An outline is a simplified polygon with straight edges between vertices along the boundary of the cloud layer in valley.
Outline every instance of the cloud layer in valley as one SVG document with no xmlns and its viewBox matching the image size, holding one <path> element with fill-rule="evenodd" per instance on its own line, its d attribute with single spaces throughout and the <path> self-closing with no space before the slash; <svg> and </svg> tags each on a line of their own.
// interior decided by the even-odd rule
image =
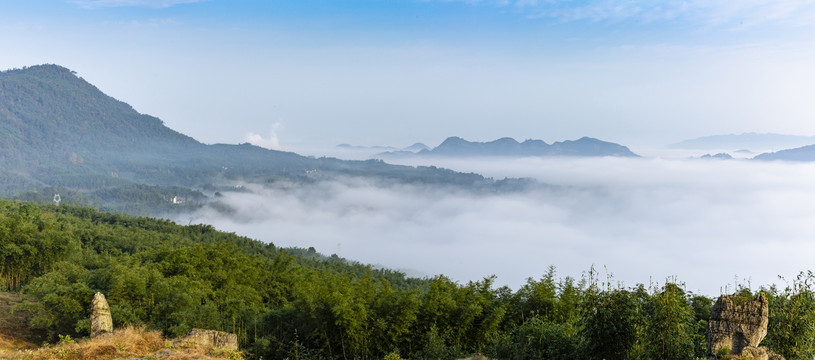
<svg viewBox="0 0 815 360">
<path fill-rule="evenodd" d="M 809 256 L 815 249 L 815 214 L 810 209 L 815 200 L 815 165 L 737 161 L 700 161 L 648 159 L 535 159 L 448 161 L 438 164 L 458 170 L 479 172 L 494 177 L 531 177 L 555 186 L 508 194 L 473 194 L 469 192 L 408 185 L 385 186 L 354 178 L 301 186 L 253 187 L 246 193 L 225 193 L 222 200 L 237 211 L 229 217 L 210 209 L 178 217 L 178 222 L 210 223 L 219 228 L 283 246 L 313 247 L 325 254 L 336 253 L 348 259 L 400 269 L 419 276 L 443 273 L 459 281 L 477 280 L 495 273 L 499 283 L 517 287 L 528 277 L 540 277 L 550 264 L 556 266 L 560 275 L 578 277 L 591 266 L 605 267 L 626 285 L 663 281 L 674 274 L 692 290 L 715 296 L 736 282 L 755 286 L 778 282 L 777 275 L 791 277 L 811 264 Z"/>
</svg>

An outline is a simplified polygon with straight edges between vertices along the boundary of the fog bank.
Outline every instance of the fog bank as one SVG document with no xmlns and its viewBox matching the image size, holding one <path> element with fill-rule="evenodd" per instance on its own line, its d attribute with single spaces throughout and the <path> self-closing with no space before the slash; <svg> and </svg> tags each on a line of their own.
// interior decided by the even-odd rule
<svg viewBox="0 0 815 360">
<path fill-rule="evenodd" d="M 357 179 L 345 179 L 308 185 L 248 186 L 251 192 L 224 193 L 223 202 L 236 210 L 230 217 L 209 208 L 176 218 L 178 222 L 208 223 L 225 230 L 282 246 L 315 247 L 319 252 L 402 270 L 417 276 L 444 274 L 463 282 L 495 274 L 498 282 L 516 288 L 528 277 L 540 277 L 550 265 L 556 265 L 559 275 L 578 277 L 591 266 L 607 267 L 626 287 L 676 275 L 690 290 L 715 297 L 736 281 L 754 286 L 778 282 L 778 274 L 789 278 L 811 266 L 810 255 L 815 249 L 815 211 L 815 165 L 740 161 L 597 158 L 527 158 L 511 159 L 432 160 L 435 165 L 497 178 L 528 177 L 553 185 L 518 193 L 495 195 L 409 185 L 385 186 Z"/>
</svg>

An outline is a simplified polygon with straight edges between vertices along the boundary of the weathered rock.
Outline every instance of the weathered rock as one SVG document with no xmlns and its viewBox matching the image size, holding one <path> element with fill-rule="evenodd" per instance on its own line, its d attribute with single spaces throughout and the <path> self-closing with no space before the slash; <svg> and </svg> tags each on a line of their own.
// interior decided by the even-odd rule
<svg viewBox="0 0 815 360">
<path fill-rule="evenodd" d="M 103 334 L 113 332 L 113 327 L 110 308 L 105 297 L 101 292 L 97 292 L 94 296 L 91 306 L 91 337 L 95 337 Z"/>
<path fill-rule="evenodd" d="M 173 346 L 186 348 L 189 347 L 206 347 L 221 348 L 231 350 L 238 350 L 237 336 L 234 334 L 212 330 L 192 329 L 189 333 L 175 341 Z"/>
<path fill-rule="evenodd" d="M 477 354 L 475 355 L 467 358 L 459 359 L 457 360 L 491 360 L 485 356 L 481 354 Z"/>
<path fill-rule="evenodd" d="M 735 356 L 732 358 L 748 358 L 758 360 L 776 360 L 784 358 L 763 347 L 759 347 L 760 343 L 767 334 L 768 318 L 768 302 L 765 294 L 760 294 L 756 298 L 738 307 L 734 306 L 732 301 L 728 296 L 722 295 L 714 305 L 708 327 L 708 343 L 710 351 L 709 356 L 713 359 L 719 354 L 720 350 L 726 348 L 730 349 L 729 354 Z"/>
<path fill-rule="evenodd" d="M 760 347 L 746 346 L 742 351 L 740 357 L 744 359 L 757 360 L 784 360 L 783 357 L 773 352 L 765 347 Z"/>
</svg>

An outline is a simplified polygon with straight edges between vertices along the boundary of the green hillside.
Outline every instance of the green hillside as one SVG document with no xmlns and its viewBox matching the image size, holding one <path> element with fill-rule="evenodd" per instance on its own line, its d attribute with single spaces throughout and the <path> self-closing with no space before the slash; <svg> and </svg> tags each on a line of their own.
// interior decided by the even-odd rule
<svg viewBox="0 0 815 360">
<path fill-rule="evenodd" d="M 31 170 L 39 166 L 68 167 L 85 164 L 96 165 L 112 150 L 154 152 L 153 146 L 160 144 L 172 144 L 177 147 L 195 148 L 201 146 L 195 140 L 166 128 L 159 119 L 138 113 L 128 105 L 105 95 L 94 86 L 77 77 L 71 70 L 54 65 L 42 65 L 0 73 L 0 132 L 3 138 L 4 164 L 27 165 Z"/>
<path fill-rule="evenodd" d="M 57 192 L 68 202 L 135 214 L 158 214 L 173 210 L 185 210 L 184 206 L 171 206 L 171 198 L 178 196 L 197 200 L 186 203 L 185 207 L 194 207 L 206 200 L 200 189 L 213 189 L 239 181 L 262 183 L 283 180 L 298 182 L 328 179 L 338 176 L 360 176 L 399 182 L 444 184 L 474 188 L 492 188 L 499 185 L 476 174 L 463 174 L 433 167 L 394 166 L 378 161 L 345 161 L 329 158 L 314 159 L 287 152 L 269 150 L 247 144 L 235 145 L 206 145 L 168 128 L 157 118 L 140 114 L 127 104 L 109 97 L 68 69 L 55 65 L 39 65 L 0 73 L 0 196 L 35 201 L 50 201 Z"/>
<path fill-rule="evenodd" d="M 514 291 L 493 285 L 493 278 L 461 285 L 443 276 L 421 279 L 409 278 L 399 272 L 376 268 L 303 249 L 284 249 L 202 225 L 181 226 L 168 221 L 104 213 L 90 208 L 33 204 L 0 200 L 0 291 L 18 292 L 33 300 L 15 307 L 27 315 L 29 339 L 38 338 L 56 341 L 67 334 L 77 339 L 89 335 L 88 310 L 93 293 L 100 291 L 108 297 L 115 327 L 133 325 L 162 330 L 166 336 L 175 337 L 195 327 L 237 333 L 241 348 L 251 358 L 276 359 L 380 359 L 384 357 L 418 359 L 456 359 L 479 353 L 498 359 L 690 359 L 706 356 L 706 327 L 713 299 L 687 292 L 681 284 L 669 281 L 661 285 L 622 287 L 609 278 L 601 281 L 592 268 L 579 280 L 557 277 L 554 269 Z M 761 290 L 770 298 L 770 328 L 764 345 L 792 360 L 815 356 L 815 294 L 812 290 L 812 272 L 793 280 L 787 289 L 764 288 L 758 291 L 740 287 L 735 301 L 745 301 Z"/>
</svg>

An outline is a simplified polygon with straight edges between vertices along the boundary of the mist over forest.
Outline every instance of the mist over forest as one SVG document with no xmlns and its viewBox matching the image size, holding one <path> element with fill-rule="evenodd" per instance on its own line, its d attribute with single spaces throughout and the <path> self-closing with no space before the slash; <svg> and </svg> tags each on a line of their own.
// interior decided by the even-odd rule
<svg viewBox="0 0 815 360">
<path fill-rule="evenodd" d="M 444 274 L 461 283 L 497 274 L 497 283 L 517 288 L 529 277 L 537 278 L 546 272 L 548 265 L 555 265 L 561 274 L 578 277 L 592 266 L 605 269 L 627 287 L 638 283 L 661 282 L 671 275 L 686 283 L 689 290 L 713 296 L 732 290 L 736 284 L 755 287 L 783 282 L 778 275 L 790 278 L 810 265 L 808 254 L 812 254 L 815 216 L 807 210 L 815 199 L 815 184 L 808 180 L 815 174 L 815 165 L 802 163 L 607 158 L 434 159 L 432 164 L 464 172 L 474 172 L 498 179 L 513 177 L 536 179 L 542 185 L 511 193 L 489 194 L 431 186 L 391 185 L 350 178 L 306 184 L 279 183 L 267 186 L 246 185 L 241 192 L 223 192 L 218 205 L 175 217 L 177 223 L 204 223 L 281 246 L 314 247 L 320 252 L 406 271 L 411 276 Z M 408 159 L 409 165 L 416 165 L 423 160 Z"/>
</svg>

